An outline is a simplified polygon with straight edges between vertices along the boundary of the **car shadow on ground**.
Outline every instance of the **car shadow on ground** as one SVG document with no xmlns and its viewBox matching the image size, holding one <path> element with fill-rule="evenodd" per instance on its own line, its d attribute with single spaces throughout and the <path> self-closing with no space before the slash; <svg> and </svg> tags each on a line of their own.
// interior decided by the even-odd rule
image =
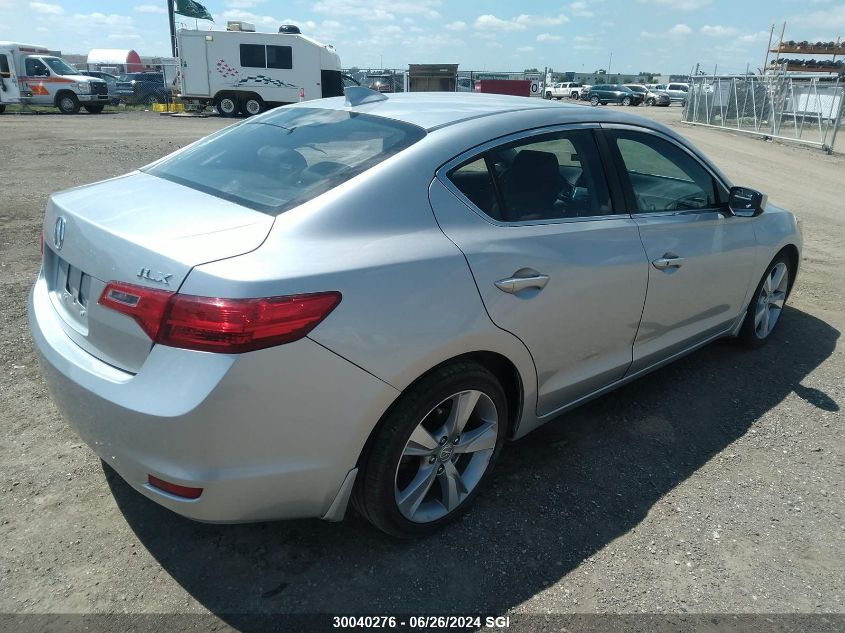
<svg viewBox="0 0 845 633">
<path fill-rule="evenodd" d="M 167 572 L 200 603 L 238 629 L 257 629 L 250 614 L 279 613 L 501 613 L 541 592 L 619 536 L 637 527 L 656 502 L 747 431 L 753 423 L 793 392 L 823 410 L 838 410 L 839 405 L 822 392 L 799 383 L 833 353 L 839 332 L 821 320 L 789 307 L 770 345 L 752 352 L 727 342 L 718 342 L 573 412 L 505 448 L 493 481 L 471 513 L 439 534 L 418 542 L 398 542 L 382 535 L 354 516 L 337 525 L 316 520 L 240 525 L 206 525 L 183 519 L 137 493 L 111 471 L 107 476 L 117 504 L 136 535 Z"/>
</svg>

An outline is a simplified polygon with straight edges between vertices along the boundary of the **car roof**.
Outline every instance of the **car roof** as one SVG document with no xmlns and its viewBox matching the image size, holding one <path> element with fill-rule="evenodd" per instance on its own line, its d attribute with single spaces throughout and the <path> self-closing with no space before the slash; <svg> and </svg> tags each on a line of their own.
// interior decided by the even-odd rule
<svg viewBox="0 0 845 633">
<path fill-rule="evenodd" d="M 299 103 L 287 107 L 317 107 L 365 113 L 393 119 L 416 125 L 429 131 L 476 118 L 518 111 L 556 109 L 567 117 L 571 115 L 573 121 L 586 116 L 581 112 L 586 109 L 581 106 L 534 98 L 482 93 L 424 92 L 394 93 L 379 101 L 353 106 L 348 106 L 344 97 L 338 97 Z"/>
</svg>

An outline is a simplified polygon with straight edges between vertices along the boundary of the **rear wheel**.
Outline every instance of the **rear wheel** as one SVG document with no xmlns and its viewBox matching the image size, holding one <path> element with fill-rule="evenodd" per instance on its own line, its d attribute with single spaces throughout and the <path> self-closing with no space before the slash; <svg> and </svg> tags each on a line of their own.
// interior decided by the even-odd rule
<svg viewBox="0 0 845 633">
<path fill-rule="evenodd" d="M 101 104 L 87 104 L 83 106 L 88 113 L 94 114 L 98 114 L 102 112 L 105 106 Z"/>
<path fill-rule="evenodd" d="M 767 270 L 756 289 L 749 306 L 739 334 L 739 340 L 748 347 L 755 348 L 761 347 L 767 342 L 778 323 L 791 287 L 792 272 L 790 259 L 785 255 L 779 255 L 769 266 Z"/>
<path fill-rule="evenodd" d="M 405 393 L 382 422 L 371 443 L 371 448 L 361 467 L 353 502 L 361 514 L 382 531 L 397 537 L 407 538 L 423 536 L 441 528 L 467 510 L 487 481 L 503 444 L 507 425 L 507 402 L 500 382 L 487 370 L 474 362 L 458 362 L 433 371 Z"/>
<path fill-rule="evenodd" d="M 72 93 L 62 93 L 58 98 L 56 104 L 59 110 L 63 114 L 75 114 L 79 112 L 81 106 L 76 96 Z"/>
<path fill-rule="evenodd" d="M 215 108 L 220 115 L 226 117 L 232 117 L 237 114 L 239 107 L 237 99 L 232 94 L 224 94 L 217 97 L 214 104 Z"/>
<path fill-rule="evenodd" d="M 268 108 L 261 97 L 257 95 L 250 95 L 243 100 L 242 107 L 243 112 L 248 116 L 254 116 L 263 112 Z"/>
<path fill-rule="evenodd" d="M 600 100 L 598 96 L 594 95 L 590 98 L 590 104 L 593 106 L 598 106 L 600 102 Z"/>
<path fill-rule="evenodd" d="M 547 91 L 544 96 L 545 96 L 545 99 L 550 100 L 552 99 L 552 93 Z"/>
</svg>

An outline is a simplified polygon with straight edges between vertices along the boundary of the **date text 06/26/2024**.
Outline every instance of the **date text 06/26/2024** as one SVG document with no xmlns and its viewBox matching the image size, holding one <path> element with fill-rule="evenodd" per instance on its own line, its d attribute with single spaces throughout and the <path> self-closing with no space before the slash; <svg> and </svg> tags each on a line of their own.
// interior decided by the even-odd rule
<svg viewBox="0 0 845 633">
<path fill-rule="evenodd" d="M 398 627 L 416 629 L 456 629 L 465 628 L 469 629 L 488 628 L 509 628 L 511 619 L 507 616 L 470 616 L 448 615 L 442 616 L 422 615 L 416 616 L 333 616 L 331 625 L 336 629 L 366 629 L 379 628 L 390 629 Z"/>
</svg>

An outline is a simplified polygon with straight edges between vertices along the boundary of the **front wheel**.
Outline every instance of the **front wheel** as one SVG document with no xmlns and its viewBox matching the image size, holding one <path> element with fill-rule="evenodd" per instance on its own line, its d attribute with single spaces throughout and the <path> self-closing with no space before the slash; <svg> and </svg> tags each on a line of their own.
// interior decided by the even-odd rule
<svg viewBox="0 0 845 633">
<path fill-rule="evenodd" d="M 655 99 L 653 98 L 649 98 L 648 100 L 647 98 L 646 105 L 649 106 L 654 106 L 655 104 Z"/>
<path fill-rule="evenodd" d="M 790 259 L 785 255 L 779 255 L 770 265 L 757 287 L 747 310 L 738 338 L 745 345 L 752 348 L 759 348 L 767 342 L 778 323 L 791 287 L 792 272 Z"/>
<path fill-rule="evenodd" d="M 631 98 L 629 97 L 624 97 L 621 102 L 623 106 L 630 106 L 631 104 Z"/>
<path fill-rule="evenodd" d="M 550 92 L 546 92 L 545 95 L 545 99 L 550 100 L 552 99 L 552 93 Z"/>
<path fill-rule="evenodd" d="M 81 107 L 77 97 L 71 93 L 62 94 L 57 101 L 57 107 L 62 114 L 74 114 L 78 113 Z"/>
<path fill-rule="evenodd" d="M 507 401 L 501 385 L 492 373 L 474 362 L 458 362 L 433 371 L 404 394 L 382 422 L 372 441 L 369 453 L 362 463 L 353 501 L 358 511 L 376 527 L 395 537 L 410 538 L 427 535 L 446 525 L 467 510 L 487 481 L 504 442 L 507 426 Z"/>
<path fill-rule="evenodd" d="M 248 116 L 254 116 L 260 114 L 266 110 L 266 105 L 263 99 L 257 95 L 247 97 L 243 100 L 242 107 L 243 112 Z"/>
<path fill-rule="evenodd" d="M 590 104 L 595 107 L 599 105 L 600 101 L 599 97 L 594 95 L 595 96 L 590 97 Z"/>
</svg>

